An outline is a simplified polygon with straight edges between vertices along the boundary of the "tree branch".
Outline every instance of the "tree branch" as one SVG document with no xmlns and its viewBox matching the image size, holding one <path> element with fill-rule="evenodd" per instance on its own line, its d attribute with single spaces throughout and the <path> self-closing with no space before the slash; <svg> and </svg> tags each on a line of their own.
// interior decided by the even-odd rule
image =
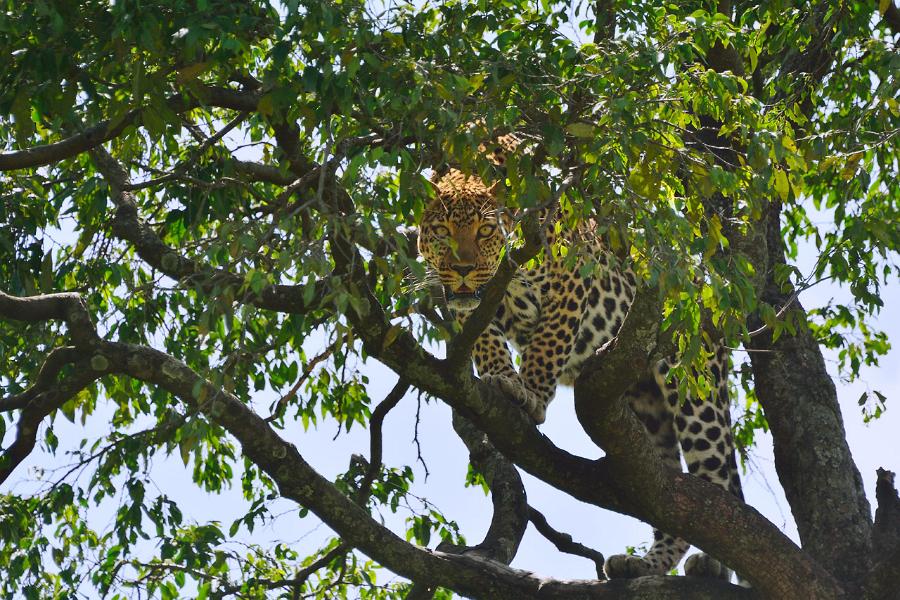
<svg viewBox="0 0 900 600">
<path fill-rule="evenodd" d="M 29 388 L 19 394 L 0 399 L 0 412 L 7 412 L 24 409 L 36 398 L 54 384 L 59 374 L 65 366 L 76 361 L 81 353 L 74 347 L 62 347 L 51 350 L 38 372 L 36 380 Z"/>
<path fill-rule="evenodd" d="M 235 159 L 229 160 L 229 163 L 237 172 L 245 175 L 255 181 L 259 181 L 279 185 L 286 186 L 296 179 L 276 166 Z"/>
<path fill-rule="evenodd" d="M 337 273 L 349 276 L 363 292 L 367 305 L 363 315 L 350 311 L 348 318 L 362 339 L 366 350 L 421 389 L 442 399 L 476 424 L 506 456 L 539 478 L 580 499 L 646 520 L 666 531 L 683 537 L 714 553 L 743 574 L 763 592 L 779 597 L 836 597 L 841 593 L 839 585 L 761 515 L 726 492 L 695 477 L 668 472 L 659 463 L 646 475 L 616 468 L 603 460 L 592 462 L 572 456 L 556 447 L 540 434 L 523 413 L 500 401 L 494 387 L 481 383 L 473 385 L 472 376 L 428 355 L 406 331 L 394 332 L 378 302 L 368 289 L 361 258 L 348 241 L 334 235 L 331 240 Z M 652 448 L 638 450 L 650 443 L 633 414 L 618 411 L 609 421 L 627 425 L 630 438 L 642 442 L 636 447 L 623 445 L 618 457 L 637 456 L 648 465 L 660 462 Z M 655 340 L 659 311 L 652 309 L 651 295 L 635 299 L 637 306 L 650 305 L 635 313 L 648 315 L 624 325 L 615 344 L 624 348 L 640 348 L 626 333 L 631 330 L 651 331 Z M 761 557 L 756 546 L 732 546 L 733 530 L 746 532 L 754 544 L 764 544 L 779 556 L 779 575 L 770 579 L 770 556 Z M 612 488 L 629 482 L 635 476 L 646 481 L 656 479 L 651 496 L 655 501 L 635 501 L 642 490 L 632 489 L 621 495 Z M 709 514 L 727 515 L 736 520 L 725 519 L 714 529 L 707 524 Z M 648 366 L 653 352 L 644 344 L 643 366 Z M 715 499 L 716 511 L 709 512 L 711 497 Z M 796 573 L 803 573 L 803 586 L 799 585 Z M 619 459 L 619 467 L 629 464 L 630 459 Z M 614 400 L 621 396 L 621 392 L 608 396 Z M 657 347 L 656 351 L 665 356 L 664 348 Z M 638 366 L 629 363 L 626 372 Z M 578 385 L 576 381 L 576 404 L 578 400 Z"/>
<path fill-rule="evenodd" d="M 18 421 L 16 437 L 10 446 L 0 456 L 0 484 L 7 480 L 14 470 L 34 449 L 40 424 L 46 417 L 59 408 L 66 402 L 102 376 L 109 373 L 108 364 L 90 357 L 85 357 L 73 347 L 54 349 L 48 357 L 42 370 L 42 377 L 47 369 L 54 371 L 54 367 L 47 367 L 47 363 L 83 356 L 79 359 L 65 363 L 71 365 L 73 373 L 59 381 L 45 381 L 30 388 L 33 392 L 21 410 Z M 60 370 L 56 369 L 54 375 Z"/>
<path fill-rule="evenodd" d="M 214 269 L 182 255 L 162 241 L 155 231 L 139 217 L 137 204 L 133 195 L 125 189 L 129 181 L 127 172 L 104 148 L 98 147 L 90 152 L 97 167 L 109 184 L 111 199 L 117 208 L 113 221 L 113 232 L 119 238 L 132 244 L 140 257 L 151 266 L 177 281 L 184 281 L 196 285 L 205 293 L 220 293 L 223 288 L 245 291 L 246 296 L 238 299 L 264 309 L 290 313 L 306 313 L 318 307 L 326 293 L 326 285 L 322 282 L 316 282 L 316 290 L 310 303 L 304 300 L 305 286 L 283 285 L 269 285 L 263 288 L 258 295 L 250 293 L 243 278 L 223 269 Z"/>
<path fill-rule="evenodd" d="M 293 445 L 284 440 L 243 402 L 231 394 L 214 386 L 181 362 L 159 351 L 129 344 L 104 342 L 101 350 L 116 371 L 161 387 L 222 426 L 239 440 L 245 455 L 274 479 L 284 497 L 291 499 L 308 508 L 342 536 L 347 543 L 359 549 L 395 572 L 413 580 L 432 580 L 468 596 L 494 600 L 525 600 L 542 598 L 679 598 L 684 600 L 702 598 L 738 599 L 755 598 L 755 593 L 720 581 L 661 577 L 651 585 L 647 582 L 564 582 L 543 579 L 478 556 L 448 554 L 416 547 L 395 535 L 377 522 L 353 500 L 343 495 L 335 486 L 312 469 Z M 655 596 L 646 595 L 651 588 Z"/>
<path fill-rule="evenodd" d="M 409 384 L 401 378 L 395 385 L 384 400 L 374 410 L 369 421 L 370 437 L 370 446 L 369 467 L 357 491 L 357 501 L 361 506 L 365 506 L 371 490 L 371 485 L 380 472 L 382 464 L 382 426 L 387 415 L 399 402 L 409 389 Z"/>
<path fill-rule="evenodd" d="M 116 120 L 105 120 L 61 141 L 17 151 L 0 154 L 0 171 L 5 171 L 43 166 L 78 155 L 117 137 L 129 126 L 140 121 L 145 108 L 131 110 L 123 117 Z M 211 86 L 198 87 L 199 93 L 198 98 L 186 98 L 179 94 L 172 97 L 166 103 L 169 109 L 177 113 L 186 112 L 203 105 L 246 111 L 255 111 L 261 95 L 258 91 L 243 92 Z"/>
<path fill-rule="evenodd" d="M 561 552 L 583 557 L 592 560 L 595 565 L 598 580 L 606 579 L 603 569 L 605 559 L 602 553 L 574 541 L 570 534 L 558 531 L 551 526 L 544 515 L 536 509 L 529 506 L 529 519 L 539 533 L 553 544 Z"/>
<path fill-rule="evenodd" d="M 33 323 L 51 320 L 62 320 L 67 323 L 70 337 L 75 344 L 88 346 L 99 339 L 96 333 L 90 314 L 82 297 L 75 293 L 60 293 L 29 297 L 14 297 L 0 290 L 0 316 L 14 320 Z"/>
<path fill-rule="evenodd" d="M 495 449 L 486 436 L 469 421 L 454 411 L 453 418 L 453 427 L 468 448 L 471 463 L 485 479 L 490 489 L 493 508 L 493 514 L 489 529 L 481 543 L 465 551 L 483 555 L 504 564 L 509 564 L 515 557 L 528 524 L 528 507 L 524 485 L 519 474 L 514 465 Z"/>
<path fill-rule="evenodd" d="M 527 526 L 529 516 L 526 493 L 520 476 L 514 465 L 495 449 L 486 436 L 469 421 L 453 410 L 453 427 L 468 449 L 470 463 L 484 478 L 490 490 L 492 506 L 491 523 L 482 542 L 473 547 L 456 547 L 442 542 L 436 549 L 457 554 L 475 554 L 508 565 L 516 555 Z M 432 598 L 437 586 L 432 582 L 417 581 L 407 596 L 406 600 L 426 600 Z"/>
<path fill-rule="evenodd" d="M 294 577 L 289 579 L 271 580 L 264 580 L 252 579 L 239 584 L 223 585 L 209 592 L 212 599 L 220 599 L 233 594 L 237 594 L 246 589 L 247 584 L 259 585 L 271 590 L 282 588 L 294 588 L 298 589 L 315 573 L 349 551 L 348 547 L 344 544 L 339 544 L 307 566 L 297 571 Z M 203 577 L 203 573 L 196 573 L 195 575 Z M 151 564 L 141 566 L 152 567 L 155 565 Z"/>
<path fill-rule="evenodd" d="M 863 586 L 867 593 L 866 598 L 873 600 L 891 600 L 900 588 L 900 497 L 894 485 L 894 473 L 880 468 L 877 471 L 876 492 L 877 506 L 873 531 L 872 558 L 873 566 L 867 575 Z"/>
<path fill-rule="evenodd" d="M 198 147 L 190 150 L 190 155 L 187 159 L 176 164 L 171 171 L 156 178 L 136 184 L 125 181 L 123 189 L 131 192 L 184 178 L 186 172 L 196 161 L 199 157 L 247 118 L 248 112 L 241 112 L 212 135 L 204 139 Z"/>
<path fill-rule="evenodd" d="M 894 2 L 890 0 L 886 11 L 883 16 L 883 20 L 891 30 L 894 35 L 900 34 L 900 10 Z"/>
<path fill-rule="evenodd" d="M 42 322 L 50 320 L 62 320 L 67 323 L 69 336 L 74 345 L 51 350 L 41 367 L 33 385 L 19 395 L 0 399 L 0 413 L 20 409 L 16 438 L 0 457 L 0 483 L 6 480 L 13 471 L 31 452 L 35 445 L 38 428 L 43 419 L 108 371 L 108 361 L 94 359 L 93 350 L 101 343 L 83 298 L 76 293 L 62 293 L 22 298 L 11 296 L 0 290 L 0 317 L 30 323 Z M 58 382 L 59 376 L 69 365 L 71 373 Z"/>
</svg>

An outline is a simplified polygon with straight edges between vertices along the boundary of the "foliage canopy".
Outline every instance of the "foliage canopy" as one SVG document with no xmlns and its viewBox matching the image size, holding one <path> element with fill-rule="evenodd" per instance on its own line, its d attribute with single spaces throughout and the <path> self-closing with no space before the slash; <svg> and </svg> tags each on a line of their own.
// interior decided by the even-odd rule
<svg viewBox="0 0 900 600">
<path fill-rule="evenodd" d="M 325 419 L 378 432 L 387 410 L 411 386 L 469 416 L 510 461 L 578 498 L 678 529 L 691 541 L 716 549 L 728 546 L 727 527 L 693 535 L 685 515 L 634 503 L 628 493 L 576 481 L 583 463 L 565 463 L 500 396 L 421 348 L 454 337 L 427 290 L 409 283 L 424 276 L 411 229 L 431 194 L 429 171 L 449 163 L 479 174 L 491 168 L 478 149 L 492 134 L 515 131 L 529 149 L 509 158 L 506 202 L 520 213 L 558 201 L 564 226 L 595 218 L 614 249 L 629 257 L 655 303 L 656 322 L 682 358 L 682 391 L 702 394 L 709 384 L 687 367 L 703 365 L 703 336 L 723 336 L 728 345 L 782 352 L 808 377 L 824 378 L 800 352 L 839 347 L 842 372 L 851 378 L 890 349 L 887 337 L 868 322 L 881 306 L 879 289 L 897 277 L 900 236 L 898 41 L 900 14 L 891 2 L 599 2 L 595 5 L 507 0 L 419 3 L 186 0 L 5 3 L 0 20 L 0 211 L 0 352 L 1 482 L 38 445 L 78 466 L 55 473 L 38 493 L 0 495 L 0 593 L 8 597 L 183 595 L 402 598 L 409 583 L 380 584 L 377 563 L 420 583 L 472 594 L 492 576 L 500 587 L 482 597 L 517 597 L 488 566 L 433 566 L 415 547 L 380 530 L 369 512 L 398 509 L 413 480 L 408 465 L 381 465 L 379 447 L 332 483 L 320 478 L 278 434 Z M 767 529 L 760 539 L 819 598 L 834 598 L 862 586 L 877 599 L 883 575 L 867 577 L 871 556 L 843 568 L 840 543 L 819 553 L 827 523 L 814 514 L 800 528 L 806 557 Z M 198 487 L 213 493 L 240 481 L 248 512 L 232 526 L 185 517 L 177 504 L 142 481 L 154 457 L 179 452 Z M 228 538 L 266 518 L 268 502 L 281 494 L 314 512 L 340 535 L 309 558 L 286 546 L 223 551 Z M 737 437 L 750 448 L 755 428 L 772 425 L 779 444 L 778 385 L 764 386 L 766 365 L 754 359 L 738 371 L 748 404 Z M 411 520 L 406 540 L 464 543 L 449 516 L 428 508 Z M 848 285 L 853 301 L 805 313 L 796 294 L 826 277 Z M 370 397 L 370 381 L 353 365 L 378 358 L 402 379 L 385 405 Z M 736 544 L 729 558 L 764 596 L 793 591 L 790 575 L 764 577 Z M 109 419 L 108 434 L 91 442 L 56 438 L 53 420 Z M 868 509 L 857 476 L 843 491 L 859 504 L 857 549 L 872 550 Z M 90 528 L 87 513 L 110 497 L 121 502 L 109 532 Z M 814 239 L 820 257 L 811 273 L 791 265 L 803 239 Z M 780 472 L 796 516 L 805 484 Z M 495 482 L 502 475 L 478 463 L 471 480 Z M 599 438 L 618 476 L 615 440 Z M 842 452 L 840 422 L 823 438 Z M 864 410 L 880 415 L 884 398 Z M 18 304 L 26 295 L 46 303 Z"/>
</svg>

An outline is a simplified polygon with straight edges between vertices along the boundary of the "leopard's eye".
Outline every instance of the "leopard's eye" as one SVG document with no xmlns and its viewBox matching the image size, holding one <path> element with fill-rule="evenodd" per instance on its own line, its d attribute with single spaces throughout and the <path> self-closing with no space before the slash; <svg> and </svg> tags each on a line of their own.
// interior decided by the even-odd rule
<svg viewBox="0 0 900 600">
<path fill-rule="evenodd" d="M 432 227 L 432 231 L 435 236 L 439 238 L 443 238 L 447 237 L 451 234 L 449 230 L 446 226 L 440 225 Z"/>
<path fill-rule="evenodd" d="M 495 232 L 496 226 L 492 224 L 484 224 L 479 227 L 478 232 L 478 237 L 485 238 L 490 236 Z"/>
</svg>

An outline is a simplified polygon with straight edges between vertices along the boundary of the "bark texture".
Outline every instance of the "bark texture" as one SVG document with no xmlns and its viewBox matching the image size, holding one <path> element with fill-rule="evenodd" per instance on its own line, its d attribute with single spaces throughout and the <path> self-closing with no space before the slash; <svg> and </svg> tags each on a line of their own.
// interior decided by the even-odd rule
<svg viewBox="0 0 900 600">
<path fill-rule="evenodd" d="M 826 369 L 821 350 L 808 328 L 800 328 L 795 335 L 785 332 L 775 342 L 769 330 L 751 340 L 751 361 L 757 395 L 764 409 L 773 436 L 776 468 L 797 525 L 803 548 L 838 578 L 850 582 L 860 582 L 870 567 L 872 531 L 869 503 L 865 496 L 861 478 L 848 446 L 835 387 Z M 768 260 L 764 269 L 767 279 L 762 298 L 772 306 L 782 307 L 794 298 L 794 290 L 775 281 L 775 265 L 785 263 L 784 245 L 781 237 L 779 205 L 773 203 L 767 216 L 768 232 L 767 238 Z M 803 311 L 802 305 L 795 301 L 793 310 Z"/>
</svg>

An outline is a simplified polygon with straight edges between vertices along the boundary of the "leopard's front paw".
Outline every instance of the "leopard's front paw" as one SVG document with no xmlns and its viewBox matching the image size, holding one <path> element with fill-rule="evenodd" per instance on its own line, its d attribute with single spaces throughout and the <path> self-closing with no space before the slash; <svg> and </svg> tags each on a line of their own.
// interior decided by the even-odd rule
<svg viewBox="0 0 900 600">
<path fill-rule="evenodd" d="M 707 554 L 703 553 L 699 553 L 689 556 L 685 562 L 684 571 L 686 576 L 691 576 L 722 579 L 726 581 L 730 580 L 731 572 L 725 565 Z"/>
<path fill-rule="evenodd" d="M 482 380 L 498 387 L 506 394 L 513 397 L 517 406 L 522 407 L 538 425 L 545 421 L 546 413 L 546 403 L 542 402 L 536 394 L 527 388 L 519 378 L 515 378 L 503 375 L 483 375 Z"/>
<path fill-rule="evenodd" d="M 641 557 L 633 555 L 622 554 L 610 556 L 605 562 L 604 567 L 604 572 L 609 579 L 635 578 L 649 575 L 658 574 L 659 570 L 647 560 Z"/>
</svg>

